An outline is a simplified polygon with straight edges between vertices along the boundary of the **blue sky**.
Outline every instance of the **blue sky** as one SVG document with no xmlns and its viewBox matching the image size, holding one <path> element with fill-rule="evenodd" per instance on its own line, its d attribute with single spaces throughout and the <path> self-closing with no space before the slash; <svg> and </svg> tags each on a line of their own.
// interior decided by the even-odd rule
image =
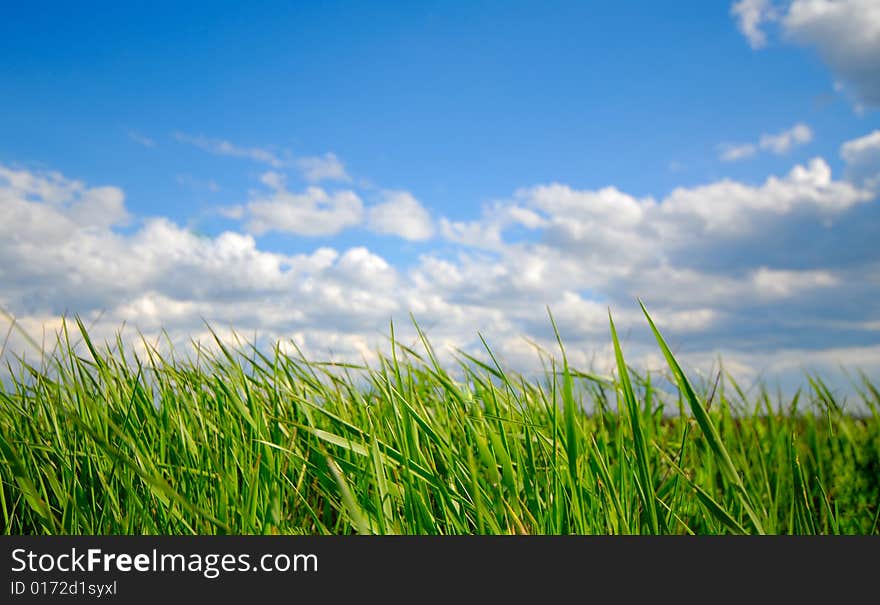
<svg viewBox="0 0 880 605">
<path fill-rule="evenodd" d="M 447 344 L 468 347 L 478 331 L 492 334 L 514 363 L 528 364 L 521 337 L 548 338 L 545 304 L 557 310 L 585 364 L 606 346 L 604 310 L 609 306 L 632 331 L 630 347 L 649 366 L 653 353 L 633 306 L 640 295 L 699 367 L 721 353 L 748 376 L 797 372 L 802 364 L 833 367 L 837 361 L 880 369 L 879 255 L 873 251 L 880 166 L 880 9 L 870 0 L 746 0 L 738 2 L 594 2 L 234 3 L 19 3 L 4 8 L 0 40 L 0 203 L 7 216 L 0 253 L 0 304 L 33 329 L 54 325 L 62 312 L 101 315 L 104 326 L 127 322 L 148 331 L 170 326 L 182 338 L 201 329 L 200 317 L 345 354 L 365 356 L 389 319 L 421 314 Z"/>
</svg>

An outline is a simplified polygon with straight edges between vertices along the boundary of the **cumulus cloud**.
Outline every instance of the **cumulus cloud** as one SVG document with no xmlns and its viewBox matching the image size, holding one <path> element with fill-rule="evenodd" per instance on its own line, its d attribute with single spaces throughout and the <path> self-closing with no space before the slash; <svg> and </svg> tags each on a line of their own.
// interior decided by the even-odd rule
<svg viewBox="0 0 880 605">
<path fill-rule="evenodd" d="M 742 0 L 732 5 L 731 12 L 737 20 L 738 26 L 752 48 L 759 49 L 767 45 L 767 36 L 761 25 L 777 20 L 784 38 L 815 49 L 838 79 L 850 87 L 859 102 L 869 106 L 880 106 L 880 5 L 874 0 L 791 0 L 776 7 L 766 0 Z"/>
<path fill-rule="evenodd" d="M 746 232 L 760 222 L 776 216 L 797 213 L 811 213 L 821 217 L 827 217 L 844 211 L 854 205 L 872 200 L 873 194 L 848 182 L 834 180 L 829 165 L 822 158 L 813 158 L 806 166 L 798 165 L 782 178 L 771 176 L 759 187 L 728 180 L 691 188 L 677 188 L 670 193 L 659 208 L 661 224 L 672 232 L 680 231 L 679 226 L 697 221 L 699 227 L 709 232 L 724 234 Z"/>
<path fill-rule="evenodd" d="M 262 183 L 268 187 L 270 192 L 258 192 L 243 210 L 247 218 L 246 229 L 250 232 L 258 235 L 271 231 L 275 231 L 307 236 L 323 236 L 335 234 L 347 228 L 361 223 L 363 216 L 363 204 L 358 195 L 350 190 L 330 192 L 318 187 L 311 186 L 301 193 L 293 193 L 287 190 L 284 176 L 276 172 L 267 172 L 261 176 Z"/>
<path fill-rule="evenodd" d="M 389 321 L 395 319 L 398 336 L 410 345 L 417 342 L 407 316 L 411 311 L 447 360 L 456 347 L 479 355 L 481 333 L 505 361 L 524 371 L 537 369 L 535 345 L 554 351 L 554 338 L 545 310 L 549 305 L 566 341 L 570 360 L 580 367 L 610 370 L 606 312 L 611 308 L 632 364 L 650 367 L 660 359 L 634 299 L 642 297 L 684 362 L 705 368 L 719 354 L 743 375 L 756 375 L 769 366 L 795 373 L 794 358 L 827 365 L 837 355 L 880 375 L 874 342 L 880 309 L 880 260 L 871 226 L 880 222 L 875 195 L 861 175 L 877 146 L 875 132 L 841 146 L 846 178 L 836 177 L 821 157 L 755 184 L 724 180 L 675 189 L 663 197 L 635 196 L 614 186 L 584 191 L 557 182 L 525 187 L 486 206 L 481 216 L 469 221 L 438 220 L 441 239 L 404 270 L 363 245 L 340 249 L 320 247 L 301 255 L 264 251 L 253 235 L 271 229 L 305 235 L 328 234 L 358 223 L 395 236 L 427 236 L 431 221 L 416 210 L 422 206 L 408 193 L 388 192 L 383 203 L 366 210 L 353 192 L 331 192 L 315 187 L 290 193 L 281 172 L 264 173 L 263 189 L 229 214 L 243 219 L 250 233 L 226 231 L 213 236 L 199 236 L 162 217 L 139 217 L 133 225 L 120 189 L 90 185 L 58 175 L 0 166 L 0 281 L 0 306 L 14 313 L 28 330 L 54 329 L 65 311 L 97 319 L 99 336 L 126 323 L 154 336 L 164 329 L 178 344 L 206 336 L 203 321 L 292 346 L 292 341 L 314 355 L 359 361 L 384 343 Z M 792 236 L 803 237 L 802 246 L 791 246 Z"/>
<path fill-rule="evenodd" d="M 324 326 L 351 331 L 387 320 L 400 303 L 394 295 L 397 273 L 385 260 L 360 247 L 341 252 L 323 246 L 307 254 L 286 255 L 260 250 L 252 236 L 228 231 L 213 237 L 198 236 L 164 218 L 144 218 L 132 233 L 119 233 L 113 227 L 127 216 L 120 197 L 107 194 L 112 188 L 90 187 L 57 174 L 41 174 L 3 168 L 0 172 L 0 213 L 9 218 L 0 228 L 0 280 L 4 284 L 0 305 L 17 316 L 20 324 L 40 333 L 39 325 L 58 326 L 51 319 L 68 312 L 90 317 L 103 312 L 104 325 L 117 329 L 124 321 L 153 334 L 165 327 L 185 344 L 190 335 L 203 329 L 203 319 L 243 329 L 256 329 L 277 335 Z M 116 210 L 97 222 L 89 206 L 97 202 Z"/>
<path fill-rule="evenodd" d="M 480 220 L 470 221 L 453 221 L 443 216 L 439 221 L 440 230 L 444 238 L 454 243 L 472 247 L 480 247 L 490 249 L 503 247 L 502 236 L 503 225 Z"/>
<path fill-rule="evenodd" d="M 723 161 L 736 161 L 752 157 L 759 151 L 767 151 L 779 155 L 785 154 L 795 147 L 809 143 L 813 138 L 813 132 L 806 124 L 798 123 L 789 129 L 775 134 L 762 134 L 757 143 L 730 144 L 723 144 L 719 147 L 720 157 Z"/>
<path fill-rule="evenodd" d="M 367 228 L 377 233 L 397 236 L 412 241 L 422 241 L 431 238 L 434 232 L 434 227 L 430 214 L 418 200 L 408 192 L 402 191 L 389 191 L 384 193 L 384 201 L 368 209 Z"/>
<path fill-rule="evenodd" d="M 819 157 L 780 176 L 771 176 L 757 186 L 725 179 L 697 187 L 678 188 L 662 199 L 638 198 L 612 187 L 584 192 L 557 183 L 520 190 L 507 206 L 526 209 L 536 215 L 537 241 L 508 241 L 505 223 L 496 218 L 505 214 L 497 205 L 485 214 L 485 220 L 467 224 L 476 241 L 482 232 L 490 233 L 497 244 L 490 254 L 461 254 L 454 261 L 427 255 L 415 276 L 419 287 L 455 304 L 473 305 L 485 300 L 502 301 L 508 318 L 534 333 L 542 329 L 528 317 L 541 319 L 540 309 L 529 301 L 546 301 L 554 308 L 578 309 L 566 331 L 593 341 L 606 329 L 599 307 L 625 308 L 637 297 L 643 297 L 677 332 L 692 332 L 692 341 L 722 343 L 733 336 L 737 346 L 753 346 L 763 336 L 746 339 L 742 331 L 776 316 L 790 320 L 804 309 L 807 316 L 841 317 L 851 313 L 867 318 L 878 312 L 878 304 L 870 303 L 861 311 L 840 307 L 839 292 L 872 291 L 875 286 L 858 287 L 879 255 L 866 256 L 845 272 L 837 269 L 836 259 L 846 247 L 860 244 L 830 220 L 841 220 L 857 208 L 866 207 L 875 214 L 874 194 L 855 183 L 834 179 L 827 163 Z M 778 341 L 773 346 L 794 345 L 803 334 L 804 325 L 789 330 L 782 321 L 766 328 Z M 802 253 L 788 247 L 793 231 L 806 237 L 819 264 L 804 266 Z M 638 312 L 622 316 L 622 322 L 638 323 Z M 859 340 L 856 327 L 846 337 Z M 472 249 L 486 248 L 477 240 Z M 465 246 L 468 239 L 461 237 L 457 241 Z"/>
<path fill-rule="evenodd" d="M 852 86 L 858 99 L 871 106 L 880 106 L 880 4 L 873 0 L 794 0 L 782 22 L 788 36 L 798 42 L 815 47 L 824 60 L 841 79 Z"/>
<path fill-rule="evenodd" d="M 0 183 L 5 180 L 5 185 L 0 185 L 0 193 L 3 197 L 4 221 L 9 226 L 36 222 L 40 216 L 28 213 L 28 200 L 37 199 L 45 203 L 41 206 L 46 223 L 34 226 L 46 233 L 61 232 L 75 225 L 78 229 L 105 230 L 115 226 L 124 226 L 131 218 L 125 207 L 123 191 L 115 187 L 86 187 L 82 182 L 69 180 L 58 173 L 37 175 L 25 170 L 15 170 L 0 166 Z"/>
<path fill-rule="evenodd" d="M 121 190 L 110 187 L 88 187 L 57 175 L 37 175 L 24 171 L 12 172 L 4 168 L 0 173 L 0 182 L 5 179 L 7 185 L 0 187 L 0 208 L 7 219 L 0 248 L 3 280 L 13 290 L 21 293 L 28 309 L 59 313 L 70 304 L 73 308 L 112 305 L 134 293 L 157 288 L 180 289 L 183 295 L 190 296 L 199 288 L 230 288 L 243 279 L 239 289 L 273 282 L 266 270 L 267 263 L 280 262 L 275 256 L 258 253 L 252 237 L 229 233 L 213 240 L 198 237 L 163 219 L 149 219 L 132 235 L 122 235 L 113 228 L 128 220 Z M 239 275 L 222 272 L 244 256 L 261 260 Z M 69 192 L 64 196 L 56 194 L 60 190 Z"/>
</svg>

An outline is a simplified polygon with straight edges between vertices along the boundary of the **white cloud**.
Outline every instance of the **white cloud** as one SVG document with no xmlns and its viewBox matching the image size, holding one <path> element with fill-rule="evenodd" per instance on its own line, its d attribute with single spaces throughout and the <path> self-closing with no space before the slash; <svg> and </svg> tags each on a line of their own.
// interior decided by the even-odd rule
<svg viewBox="0 0 880 605">
<path fill-rule="evenodd" d="M 315 183 L 327 180 L 332 181 L 340 181 L 347 182 L 351 180 L 345 169 L 343 163 L 339 160 L 335 154 L 329 152 L 321 156 L 303 157 L 296 160 L 296 164 L 305 179 L 309 182 Z"/>
<path fill-rule="evenodd" d="M 847 164 L 847 177 L 856 184 L 875 191 L 880 191 L 880 130 L 876 130 L 871 133 L 862 137 L 844 143 L 841 148 L 841 155 Z"/>
<path fill-rule="evenodd" d="M 809 143 L 813 137 L 813 132 L 806 124 L 798 123 L 789 129 L 775 134 L 762 134 L 757 143 L 730 144 L 723 144 L 719 146 L 720 158 L 724 161 L 736 161 L 752 157 L 759 151 L 767 151 L 779 155 L 785 154 L 795 147 Z"/>
<path fill-rule="evenodd" d="M 765 47 L 767 43 L 766 33 L 760 28 L 765 22 L 775 17 L 773 7 L 769 0 L 740 0 L 731 6 L 731 15 L 736 18 L 740 31 L 747 39 L 752 49 L 759 49 Z"/>
<path fill-rule="evenodd" d="M 871 201 L 873 194 L 850 183 L 833 179 L 828 165 L 818 157 L 804 166 L 796 166 L 784 177 L 770 177 L 760 186 L 724 180 L 697 187 L 677 188 L 661 200 L 634 197 L 613 188 L 582 192 L 557 183 L 520 190 L 508 207 L 524 208 L 536 214 L 537 241 L 506 242 L 509 224 L 498 219 L 505 207 L 497 205 L 480 220 L 463 223 L 441 222 L 459 244 L 476 250 L 490 248 L 493 255 L 460 255 L 456 262 L 427 255 L 415 277 L 420 289 L 437 288 L 447 300 L 470 303 L 478 301 L 505 301 L 505 306 L 529 300 L 547 301 L 549 292 L 584 291 L 621 303 L 642 296 L 660 306 L 659 316 L 699 317 L 705 327 L 744 306 L 774 304 L 841 287 L 845 279 L 832 270 L 819 267 L 796 268 L 767 264 L 767 259 L 796 258 L 780 237 L 791 229 L 828 231 L 827 219 L 843 216 L 851 209 Z M 707 269 L 707 259 L 720 266 Z"/>
<path fill-rule="evenodd" d="M 277 190 L 283 190 L 286 185 L 286 177 L 281 173 L 273 171 L 269 171 L 260 175 L 260 182 L 270 188 Z"/>
<path fill-rule="evenodd" d="M 517 203 L 497 202 L 483 209 L 482 217 L 478 220 L 466 221 L 453 221 L 443 216 L 439 221 L 441 235 L 447 240 L 457 244 L 475 248 L 482 248 L 488 250 L 496 250 L 502 248 L 505 243 L 502 235 L 503 231 L 514 226 L 519 226 L 529 230 L 535 230 L 548 226 L 547 220 L 536 211 Z M 516 194 L 520 196 L 527 195 L 525 189 Z"/>
<path fill-rule="evenodd" d="M 818 288 L 826 288 L 835 286 L 839 284 L 839 279 L 828 271 L 818 270 L 805 271 L 777 270 L 760 267 L 751 274 L 751 281 L 758 295 L 765 298 L 790 298 L 798 294 L 811 292 Z"/>
<path fill-rule="evenodd" d="M 880 130 L 875 130 L 869 134 L 846 142 L 841 146 L 841 156 L 849 163 L 853 163 L 862 161 L 864 154 L 873 153 L 880 149 Z"/>
<path fill-rule="evenodd" d="M 406 191 L 389 191 L 384 194 L 384 202 L 369 208 L 368 213 L 367 225 L 370 230 L 382 234 L 394 235 L 412 241 L 421 241 L 429 239 L 433 236 L 434 230 L 433 222 L 429 213 L 416 198 Z"/>
<path fill-rule="evenodd" d="M 351 249 L 341 256 L 334 269 L 336 276 L 343 282 L 349 284 L 357 284 L 370 289 L 374 289 L 381 292 L 394 287 L 397 283 L 397 272 L 384 258 L 370 252 L 367 248 L 360 246 Z"/>
<path fill-rule="evenodd" d="M 550 185 L 536 187 L 519 191 L 517 198 L 526 199 L 533 207 L 550 215 L 566 215 L 575 214 L 583 221 L 592 224 L 599 222 L 609 226 L 632 226 L 644 220 L 646 208 L 653 206 L 653 200 L 648 198 L 640 200 L 622 192 L 614 187 L 608 187 L 595 191 L 578 191 L 561 184 L 555 183 Z"/>
<path fill-rule="evenodd" d="M 731 12 L 737 20 L 739 28 L 754 50 L 766 46 L 767 38 L 761 26 L 769 21 L 778 21 L 784 37 L 795 42 L 815 48 L 836 77 L 851 87 L 858 102 L 869 106 L 880 107 L 880 4 L 875 0 L 792 0 L 776 8 L 766 0 L 743 0 L 732 5 Z"/>
<path fill-rule="evenodd" d="M 753 157 L 757 152 L 757 146 L 751 143 L 737 144 L 724 143 L 719 146 L 719 156 L 722 161 L 737 161 L 751 157 Z"/>
<path fill-rule="evenodd" d="M 117 187 L 86 187 L 83 183 L 66 179 L 58 173 L 38 175 L 25 170 L 13 170 L 0 165 L 0 182 L 7 181 L 5 186 L 0 185 L 4 214 L 4 220 L 10 229 L 21 221 L 32 222 L 40 218 L 28 212 L 28 200 L 36 199 L 43 202 L 41 214 L 47 221 L 34 227 L 50 232 L 57 227 L 61 231 L 68 229 L 83 229 L 106 230 L 116 226 L 124 226 L 131 218 L 124 206 L 124 193 Z M 20 234 L 11 233 L 11 237 L 20 237 Z"/>
<path fill-rule="evenodd" d="M 782 22 L 788 36 L 801 43 L 815 46 L 825 61 L 840 78 L 852 86 L 858 99 L 871 106 L 880 106 L 880 4 L 874 0 L 794 0 Z"/>
<path fill-rule="evenodd" d="M 22 322 L 32 327 L 67 310 L 89 316 L 105 310 L 105 322 L 115 330 L 125 321 L 153 333 L 165 327 L 182 342 L 202 328 L 202 318 L 243 329 L 258 329 L 280 336 L 286 330 L 326 325 L 350 332 L 379 318 L 384 322 L 399 305 L 395 292 L 397 273 L 385 260 L 358 247 L 341 254 L 330 248 L 319 248 L 308 254 L 286 255 L 260 250 L 252 236 L 228 231 L 214 237 L 197 236 L 163 218 L 148 218 L 132 233 L 125 235 L 112 232 L 109 217 L 96 222 L 89 212 L 80 211 L 94 204 L 114 208 L 121 198 L 110 194 L 111 188 L 89 187 L 56 175 L 42 175 L 2 168 L 0 175 L 0 213 L 11 220 L 0 227 L 0 279 L 4 284 L 0 305 L 16 313 Z M 59 196 L 58 191 L 74 191 L 73 195 Z M 41 198 L 33 192 L 46 192 L 50 198 Z M 108 216 L 123 217 L 118 208 Z"/>
<path fill-rule="evenodd" d="M 322 188 L 311 186 L 302 193 L 291 193 L 286 188 L 283 175 L 275 172 L 267 172 L 261 177 L 261 181 L 272 190 L 268 193 L 257 193 L 245 207 L 247 218 L 246 229 L 257 235 L 270 231 L 276 231 L 308 236 L 323 236 L 335 234 L 347 228 L 360 224 L 363 218 L 363 207 L 361 199 L 352 191 L 341 191 L 329 193 Z"/>
<path fill-rule="evenodd" d="M 503 246 L 501 233 L 503 225 L 488 223 L 484 221 L 453 221 L 441 216 L 439 223 L 441 233 L 444 238 L 454 243 L 472 247 L 477 247 L 491 249 Z"/>
<path fill-rule="evenodd" d="M 788 130 L 775 134 L 763 134 L 760 139 L 759 146 L 762 150 L 770 151 L 776 154 L 782 154 L 786 153 L 794 147 L 808 143 L 812 140 L 813 136 L 812 130 L 806 125 L 802 123 L 798 123 Z"/>
<path fill-rule="evenodd" d="M 164 328 L 176 344 L 205 336 L 203 318 L 219 329 L 234 327 L 244 335 L 256 334 L 266 342 L 293 340 L 310 354 L 359 361 L 384 344 L 389 320 L 394 319 L 398 336 L 408 344 L 417 344 L 406 314 L 411 311 L 446 360 L 454 346 L 479 355 L 481 332 L 504 360 L 523 370 L 535 370 L 538 356 L 529 342 L 556 351 L 545 306 L 552 308 L 573 364 L 610 371 L 606 311 L 611 308 L 632 364 L 659 364 L 655 346 L 634 299 L 641 296 L 685 363 L 706 364 L 721 350 L 727 367 L 752 376 L 771 365 L 781 372 L 797 372 L 770 353 L 829 364 L 836 355 L 860 366 L 858 354 L 865 354 L 866 371 L 880 372 L 869 341 L 880 312 L 880 253 L 871 252 L 870 229 L 853 232 L 848 216 L 860 224 L 877 214 L 876 202 L 858 180 L 835 180 L 826 161 L 818 158 L 756 185 L 727 180 L 676 189 L 662 198 L 638 197 L 611 186 L 588 192 L 557 183 L 523 188 L 487 206 L 475 221 L 439 221 L 444 240 L 405 271 L 366 247 L 318 248 L 300 255 L 264 251 L 252 235 L 231 231 L 200 237 L 164 218 L 142 217 L 130 231 L 115 228 L 129 218 L 120 189 L 90 186 L 57 174 L 0 168 L 0 303 L 39 337 L 42 326 L 58 327 L 57 317 L 66 311 L 94 319 L 104 311 L 95 336 L 108 336 L 124 322 L 152 337 Z M 307 235 L 329 234 L 367 219 L 367 226 L 407 212 L 371 213 L 352 192 L 329 192 L 313 186 L 300 193 L 288 192 L 283 174 L 267 171 L 249 203 L 227 209 L 230 216 L 242 218 L 254 233 L 272 229 Z M 874 133 L 842 145 L 841 156 L 854 167 L 875 148 Z M 397 191 L 385 201 L 411 211 L 415 200 Z M 392 221 L 394 233 L 417 233 L 419 228 Z M 805 231 L 801 247 L 790 247 L 786 236 Z M 845 255 L 853 245 L 869 252 L 854 261 Z"/>
<path fill-rule="evenodd" d="M 124 193 L 116 187 L 95 187 L 84 191 L 76 202 L 70 205 L 67 210 L 68 216 L 76 223 L 86 228 L 105 229 L 115 226 L 122 226 L 128 223 L 130 217 L 124 205 Z"/>
<path fill-rule="evenodd" d="M 14 170 L 0 165 L 0 176 L 6 183 L 4 190 L 7 195 L 13 194 L 22 196 L 31 199 L 37 199 L 51 206 L 57 206 L 69 202 L 79 195 L 86 188 L 82 182 L 67 179 L 58 172 L 49 172 L 41 174 L 35 174 L 26 170 Z"/>
<path fill-rule="evenodd" d="M 771 217 L 799 212 L 806 212 L 825 217 L 841 212 L 855 205 L 873 199 L 873 194 L 846 182 L 833 180 L 830 167 L 822 158 L 814 158 L 806 166 L 796 165 L 783 179 L 771 175 L 759 188 L 734 181 L 727 180 L 692 188 L 676 188 L 665 198 L 660 206 L 660 214 L 665 215 L 666 221 L 675 221 L 665 225 L 674 233 L 680 225 L 691 219 L 697 219 L 701 228 L 718 233 L 744 233 L 758 222 Z"/>
<path fill-rule="evenodd" d="M 192 145 L 207 152 L 217 155 L 245 158 L 277 168 L 283 167 L 287 163 L 270 150 L 256 147 L 241 147 L 226 140 L 209 138 L 202 135 L 195 136 L 179 132 L 174 135 L 178 142 Z"/>
</svg>

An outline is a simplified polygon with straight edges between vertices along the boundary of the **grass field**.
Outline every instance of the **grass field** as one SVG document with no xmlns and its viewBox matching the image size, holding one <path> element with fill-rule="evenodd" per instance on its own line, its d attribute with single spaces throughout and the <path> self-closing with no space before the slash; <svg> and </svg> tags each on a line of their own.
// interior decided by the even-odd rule
<svg viewBox="0 0 880 605">
<path fill-rule="evenodd" d="M 805 377 L 805 389 L 783 402 L 764 391 L 749 397 L 728 377 L 703 385 L 691 384 L 651 322 L 669 368 L 665 378 L 641 376 L 627 368 L 613 325 L 609 324 L 618 366 L 613 380 L 568 368 L 563 348 L 543 379 L 528 379 L 504 370 L 487 349 L 487 363 L 463 356 L 460 368 L 442 368 L 424 334 L 419 348 L 395 343 L 373 368 L 333 365 L 254 347 L 233 349 L 221 343 L 196 358 L 177 359 L 152 349 L 137 357 L 119 341 L 114 347 L 92 343 L 80 323 L 60 338 L 61 349 L 40 369 L 19 362 L 0 395 L 0 522 L 6 534 L 340 534 L 363 533 L 434 534 L 708 534 L 731 533 L 804 534 L 877 534 L 880 494 L 880 392 L 865 376 L 858 388 L 867 414 L 858 417 L 844 412 L 819 377 Z M 72 353 L 76 338 L 84 344 Z"/>
</svg>

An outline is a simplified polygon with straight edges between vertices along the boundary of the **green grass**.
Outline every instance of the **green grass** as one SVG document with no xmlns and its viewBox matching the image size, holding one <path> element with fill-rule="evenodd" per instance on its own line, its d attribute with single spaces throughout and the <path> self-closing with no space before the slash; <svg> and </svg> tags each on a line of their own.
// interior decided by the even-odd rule
<svg viewBox="0 0 880 605">
<path fill-rule="evenodd" d="M 82 325 L 60 336 L 58 349 L 39 368 L 18 360 L 0 394 L 0 528 L 6 534 L 340 534 L 363 533 L 434 534 L 709 534 L 732 533 L 803 534 L 877 534 L 880 496 L 880 392 L 865 376 L 858 386 L 866 416 L 848 415 L 819 377 L 808 377 L 806 389 L 784 402 L 764 390 L 749 398 L 728 375 L 701 386 L 691 383 L 645 312 L 669 368 L 665 377 L 639 375 L 628 367 L 612 322 L 609 327 L 618 369 L 613 379 L 596 376 L 571 368 L 562 347 L 542 379 L 528 379 L 504 369 L 487 346 L 487 363 L 462 353 L 458 368 L 442 367 L 424 333 L 416 349 L 395 341 L 372 367 L 333 365 L 251 346 L 232 348 L 222 343 L 184 360 L 151 348 L 139 357 L 119 339 L 111 346 L 92 343 Z"/>
</svg>

